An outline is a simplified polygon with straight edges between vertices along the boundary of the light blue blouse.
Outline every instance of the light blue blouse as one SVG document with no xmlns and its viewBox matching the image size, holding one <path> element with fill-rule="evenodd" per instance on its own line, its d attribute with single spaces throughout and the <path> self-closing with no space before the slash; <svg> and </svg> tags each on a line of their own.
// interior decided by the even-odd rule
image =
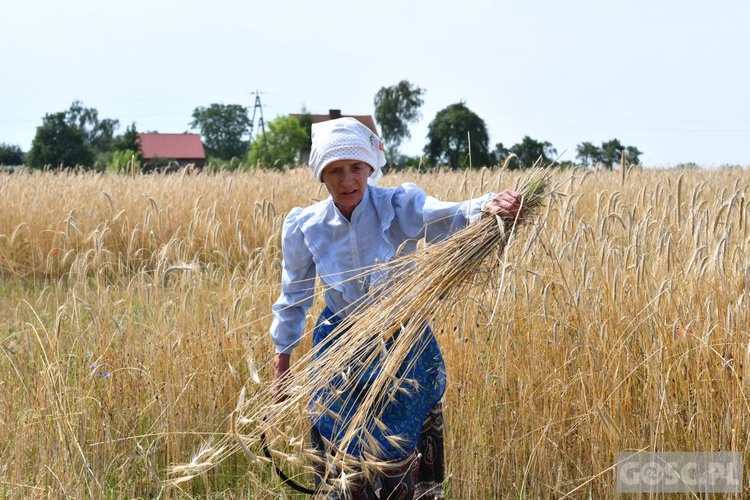
<svg viewBox="0 0 750 500">
<path fill-rule="evenodd" d="M 463 227 L 481 215 L 481 209 L 493 194 L 461 202 L 442 202 L 428 195 L 414 184 L 406 183 L 394 188 L 367 187 L 361 203 L 355 208 L 350 221 L 341 214 L 330 197 L 306 208 L 295 208 L 287 215 L 282 231 L 282 291 L 272 308 L 274 317 L 270 331 L 277 353 L 288 353 L 299 344 L 305 326 L 307 310 L 312 306 L 316 273 L 324 284 L 326 305 L 335 313 L 343 317 L 351 306 L 365 295 L 370 288 L 386 278 L 379 272 L 372 273 L 372 267 L 388 261 L 401 254 L 414 252 L 419 240 L 425 238 L 427 242 L 436 242 Z"/>
</svg>

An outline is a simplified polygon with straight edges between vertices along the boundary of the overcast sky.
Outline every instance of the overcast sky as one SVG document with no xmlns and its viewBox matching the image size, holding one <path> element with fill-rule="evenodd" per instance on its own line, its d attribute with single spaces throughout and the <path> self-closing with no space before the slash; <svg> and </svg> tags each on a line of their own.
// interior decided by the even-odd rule
<svg viewBox="0 0 750 500">
<path fill-rule="evenodd" d="M 410 155 L 422 152 L 429 123 L 442 108 L 461 101 L 485 121 L 492 142 L 512 146 L 526 136 L 553 144 L 564 160 L 575 160 L 575 146 L 586 140 L 597 145 L 614 137 L 641 150 L 644 165 L 667 167 L 690 161 L 708 167 L 728 164 L 750 166 L 750 2 L 746 0 L 627 0 L 511 1 L 501 0 L 329 1 L 158 1 L 28 0 L 4 3 L 0 36 L 0 143 L 15 144 L 27 152 L 44 114 L 67 110 L 75 99 L 99 111 L 99 117 L 119 119 L 122 131 L 134 121 L 139 131 L 186 132 L 195 108 L 217 103 L 246 105 L 252 113 L 256 89 L 260 94 L 265 121 L 306 108 L 310 113 L 325 113 L 333 107 L 345 114 L 374 114 L 373 98 L 381 87 L 394 85 L 404 79 L 425 90 L 422 119 L 411 127 L 412 137 L 402 148 Z"/>
</svg>

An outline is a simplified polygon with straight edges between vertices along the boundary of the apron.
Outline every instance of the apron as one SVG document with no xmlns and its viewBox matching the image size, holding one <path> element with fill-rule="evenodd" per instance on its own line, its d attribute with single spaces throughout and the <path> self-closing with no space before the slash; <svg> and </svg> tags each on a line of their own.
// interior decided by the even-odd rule
<svg viewBox="0 0 750 500">
<path fill-rule="evenodd" d="M 441 399 L 445 390 L 446 382 L 444 361 L 436 340 L 429 326 L 425 323 L 421 335 L 404 360 L 396 376 L 401 380 L 414 380 L 417 384 L 401 383 L 408 391 L 397 390 L 389 391 L 389 396 L 380 399 L 377 410 L 382 427 L 372 422 L 367 423 L 367 431 L 378 444 L 379 450 L 372 449 L 365 438 L 357 436 L 346 451 L 349 455 L 361 456 L 363 451 L 385 460 L 392 460 L 408 454 L 416 448 L 422 427 L 429 412 Z M 343 378 L 331 381 L 329 386 L 313 394 L 309 407 L 313 423 L 320 435 L 336 446 L 341 440 L 351 420 L 380 371 L 378 363 L 363 368 L 357 380 L 349 384 L 343 394 L 335 394 L 332 390 L 343 386 Z M 313 346 L 322 346 L 313 360 L 336 339 L 331 335 L 341 321 L 327 306 L 318 319 L 313 334 Z M 317 402 L 341 417 L 336 418 L 328 412 L 315 410 Z M 386 353 L 393 340 L 386 343 Z M 347 335 L 345 330 L 336 335 Z"/>
</svg>

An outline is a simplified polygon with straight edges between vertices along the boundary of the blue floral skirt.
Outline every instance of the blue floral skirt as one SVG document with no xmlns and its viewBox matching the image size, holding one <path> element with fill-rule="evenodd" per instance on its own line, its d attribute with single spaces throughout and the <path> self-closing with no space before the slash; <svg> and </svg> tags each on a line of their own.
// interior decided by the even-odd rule
<svg viewBox="0 0 750 500">
<path fill-rule="evenodd" d="M 363 437 L 354 438 L 346 452 L 352 456 L 361 456 L 363 450 L 384 460 L 391 460 L 406 456 L 416 449 L 423 425 L 429 412 L 441 399 L 445 390 L 446 382 L 444 361 L 436 340 L 429 326 L 425 322 L 421 335 L 404 360 L 397 374 L 398 379 L 406 382 L 402 384 L 407 390 L 389 390 L 388 395 L 379 399 L 377 411 L 379 425 L 368 421 L 366 431 L 370 436 L 369 441 L 375 440 L 378 445 L 375 450 Z M 330 385 L 314 394 L 309 406 L 313 423 L 317 432 L 335 446 L 340 442 L 358 408 L 370 389 L 370 383 L 379 373 L 379 366 L 370 366 L 363 370 L 356 383 L 344 385 L 342 380 L 331 381 Z M 318 355 L 336 339 L 331 335 L 341 321 L 327 306 L 318 319 L 313 335 L 313 346 L 321 346 Z M 314 410 L 321 405 L 331 412 Z M 345 330 L 336 335 L 347 335 Z M 390 345 L 386 343 L 386 354 Z"/>
</svg>

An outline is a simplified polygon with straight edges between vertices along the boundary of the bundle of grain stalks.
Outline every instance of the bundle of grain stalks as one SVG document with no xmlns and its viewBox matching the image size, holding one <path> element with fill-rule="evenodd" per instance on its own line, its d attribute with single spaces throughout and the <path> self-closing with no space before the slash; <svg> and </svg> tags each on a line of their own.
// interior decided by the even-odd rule
<svg viewBox="0 0 750 500">
<path fill-rule="evenodd" d="M 376 434 L 398 449 L 402 438 L 391 432 L 381 419 L 383 409 L 398 391 L 407 394 L 420 388 L 408 375 L 413 363 L 426 345 L 424 338 L 427 325 L 439 322 L 440 302 L 458 300 L 477 282 L 482 266 L 497 268 L 497 256 L 502 256 L 517 226 L 533 220 L 546 198 L 556 190 L 550 186 L 550 170 L 536 167 L 518 181 L 515 189 L 522 194 L 524 207 L 515 220 L 505 220 L 495 216 L 486 216 L 443 241 L 376 267 L 365 269 L 353 279 L 367 279 L 378 284 L 336 328 L 327 339 L 300 357 L 285 375 L 286 394 L 282 400 L 274 399 L 256 374 L 250 392 L 242 391 L 232 421 L 232 434 L 225 436 L 217 446 L 205 449 L 189 464 L 174 467 L 171 471 L 179 483 L 203 472 L 240 448 L 254 461 L 266 461 L 258 452 L 262 441 L 273 451 L 275 460 L 284 461 L 297 472 L 309 471 L 310 464 L 324 459 L 328 469 L 337 471 L 338 481 L 343 482 L 359 474 L 368 474 L 384 466 L 383 453 Z M 339 422 L 335 442 L 325 442 L 329 453 L 323 459 L 305 446 L 311 425 L 311 417 L 318 418 L 325 416 Z M 348 399 L 355 392 L 360 401 L 350 407 Z M 250 359 L 251 373 L 255 374 L 254 363 Z M 347 415 L 341 415 L 336 411 L 347 411 Z M 412 450 L 402 449 L 405 455 Z"/>
</svg>

